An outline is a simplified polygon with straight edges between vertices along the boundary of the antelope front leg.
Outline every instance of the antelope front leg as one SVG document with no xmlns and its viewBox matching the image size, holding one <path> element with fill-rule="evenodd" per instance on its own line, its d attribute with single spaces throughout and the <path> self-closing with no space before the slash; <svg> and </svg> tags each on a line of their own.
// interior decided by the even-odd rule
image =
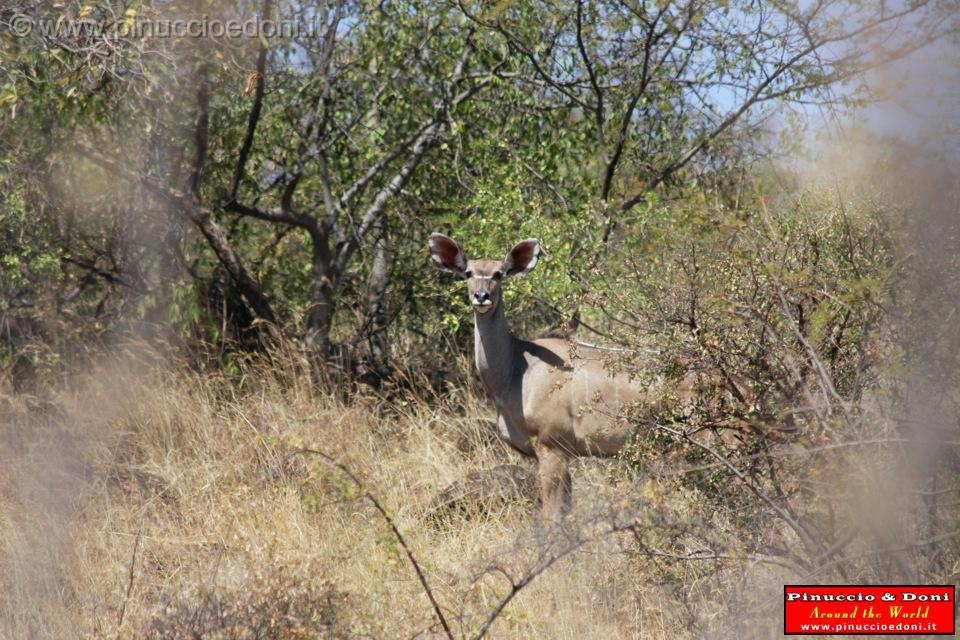
<svg viewBox="0 0 960 640">
<path fill-rule="evenodd" d="M 565 452 L 539 445 L 535 449 L 539 462 L 539 472 L 542 506 L 542 516 L 547 523 L 556 523 L 561 521 L 570 510 L 571 505 L 572 485 L 568 467 L 569 463 L 569 457 Z"/>
</svg>

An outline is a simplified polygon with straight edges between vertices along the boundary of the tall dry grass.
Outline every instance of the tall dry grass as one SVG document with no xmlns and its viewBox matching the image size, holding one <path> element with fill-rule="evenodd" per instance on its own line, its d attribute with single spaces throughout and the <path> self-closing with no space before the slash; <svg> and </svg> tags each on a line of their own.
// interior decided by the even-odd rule
<svg viewBox="0 0 960 640">
<path fill-rule="evenodd" d="M 675 638 L 697 634 L 678 625 L 676 611 L 688 606 L 663 579 L 653 579 L 627 534 L 590 537 L 600 525 L 598 515 L 622 498 L 625 469 L 591 460 L 575 468 L 575 511 L 566 531 L 549 536 L 538 526 L 534 506 L 519 499 L 490 504 L 442 520 L 432 516 L 431 501 L 439 492 L 468 473 L 506 463 L 529 464 L 490 436 L 492 409 L 467 390 L 430 403 L 408 396 L 390 400 L 356 396 L 347 401 L 317 391 L 294 354 L 245 364 L 237 377 L 201 372 L 153 351 L 130 347 L 71 382 L 32 396 L 6 394 L 0 406 L 0 638 L 187 638 L 434 637 L 442 632 L 429 600 L 396 538 L 363 492 L 373 494 L 390 515 L 419 562 L 455 637 L 471 637 L 511 589 L 552 549 L 575 540 L 577 548 L 537 576 L 508 603 L 489 631 L 492 637 L 569 638 Z M 296 453 L 305 446 L 322 450 L 343 463 L 363 482 L 362 488 L 317 457 Z M 713 596 L 691 592 L 682 599 Z"/>
</svg>

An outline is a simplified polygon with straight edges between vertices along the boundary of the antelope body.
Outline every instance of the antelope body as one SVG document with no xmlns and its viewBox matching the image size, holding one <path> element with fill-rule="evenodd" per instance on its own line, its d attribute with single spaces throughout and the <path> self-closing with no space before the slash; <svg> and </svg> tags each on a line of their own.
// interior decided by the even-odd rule
<svg viewBox="0 0 960 640">
<path fill-rule="evenodd" d="M 503 260 L 469 260 L 453 239 L 435 232 L 429 239 L 431 256 L 438 266 L 465 279 L 475 315 L 475 359 L 482 384 L 497 408 L 499 434 L 519 451 L 538 458 L 542 501 L 545 518 L 557 520 L 570 509 L 571 483 L 568 466 L 571 456 L 616 454 L 624 444 L 630 426 L 620 412 L 624 407 L 644 397 L 646 390 L 624 376 L 611 373 L 605 366 L 609 351 L 562 339 L 522 340 L 512 335 L 507 325 L 502 302 L 501 281 L 506 277 L 526 274 L 534 268 L 540 254 L 540 243 L 534 239 L 524 240 L 513 247 Z"/>
</svg>

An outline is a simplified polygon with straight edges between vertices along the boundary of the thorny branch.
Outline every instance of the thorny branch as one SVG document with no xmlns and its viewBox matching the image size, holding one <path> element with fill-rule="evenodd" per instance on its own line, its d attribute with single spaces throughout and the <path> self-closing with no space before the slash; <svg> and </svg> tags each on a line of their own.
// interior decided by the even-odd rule
<svg viewBox="0 0 960 640">
<path fill-rule="evenodd" d="M 684 431 L 663 425 L 659 425 L 655 427 L 707 452 L 715 458 L 737 477 L 752 493 L 769 507 L 786 523 L 794 530 L 812 557 L 819 555 L 825 547 L 809 529 L 792 515 L 788 509 L 776 502 L 742 472 L 737 466 L 711 446 L 696 440 Z"/>
</svg>

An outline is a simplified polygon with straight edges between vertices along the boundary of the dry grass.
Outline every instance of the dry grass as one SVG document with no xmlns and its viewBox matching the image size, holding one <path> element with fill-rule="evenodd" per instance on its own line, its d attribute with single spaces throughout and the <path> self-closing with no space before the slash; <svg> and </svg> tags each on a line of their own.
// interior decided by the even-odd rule
<svg viewBox="0 0 960 640">
<path fill-rule="evenodd" d="M 3 397 L 0 461 L 0 638 L 134 637 L 283 638 L 366 636 L 392 638 L 439 636 L 440 627 L 416 575 L 382 518 L 345 475 L 317 459 L 295 453 L 304 445 L 323 450 L 348 466 L 389 511 L 421 564 L 455 636 L 471 637 L 510 588 L 506 575 L 520 579 L 553 543 L 541 533 L 530 503 L 509 502 L 452 522 L 436 523 L 426 508 L 438 491 L 472 471 L 523 460 L 489 437 L 490 408 L 465 392 L 441 402 L 353 400 L 348 405 L 309 386 L 292 357 L 287 366 L 248 365 L 241 380 L 197 373 L 151 354 L 119 356 L 42 400 L 20 396 Z M 568 638 L 674 638 L 696 634 L 678 627 L 676 611 L 683 606 L 663 579 L 654 580 L 628 535 L 613 535 L 589 543 L 555 563 L 512 600 L 490 630 L 493 637 Z M 596 527 L 598 508 L 621 497 L 616 485 L 625 472 L 591 461 L 575 468 L 575 537 Z"/>
</svg>

